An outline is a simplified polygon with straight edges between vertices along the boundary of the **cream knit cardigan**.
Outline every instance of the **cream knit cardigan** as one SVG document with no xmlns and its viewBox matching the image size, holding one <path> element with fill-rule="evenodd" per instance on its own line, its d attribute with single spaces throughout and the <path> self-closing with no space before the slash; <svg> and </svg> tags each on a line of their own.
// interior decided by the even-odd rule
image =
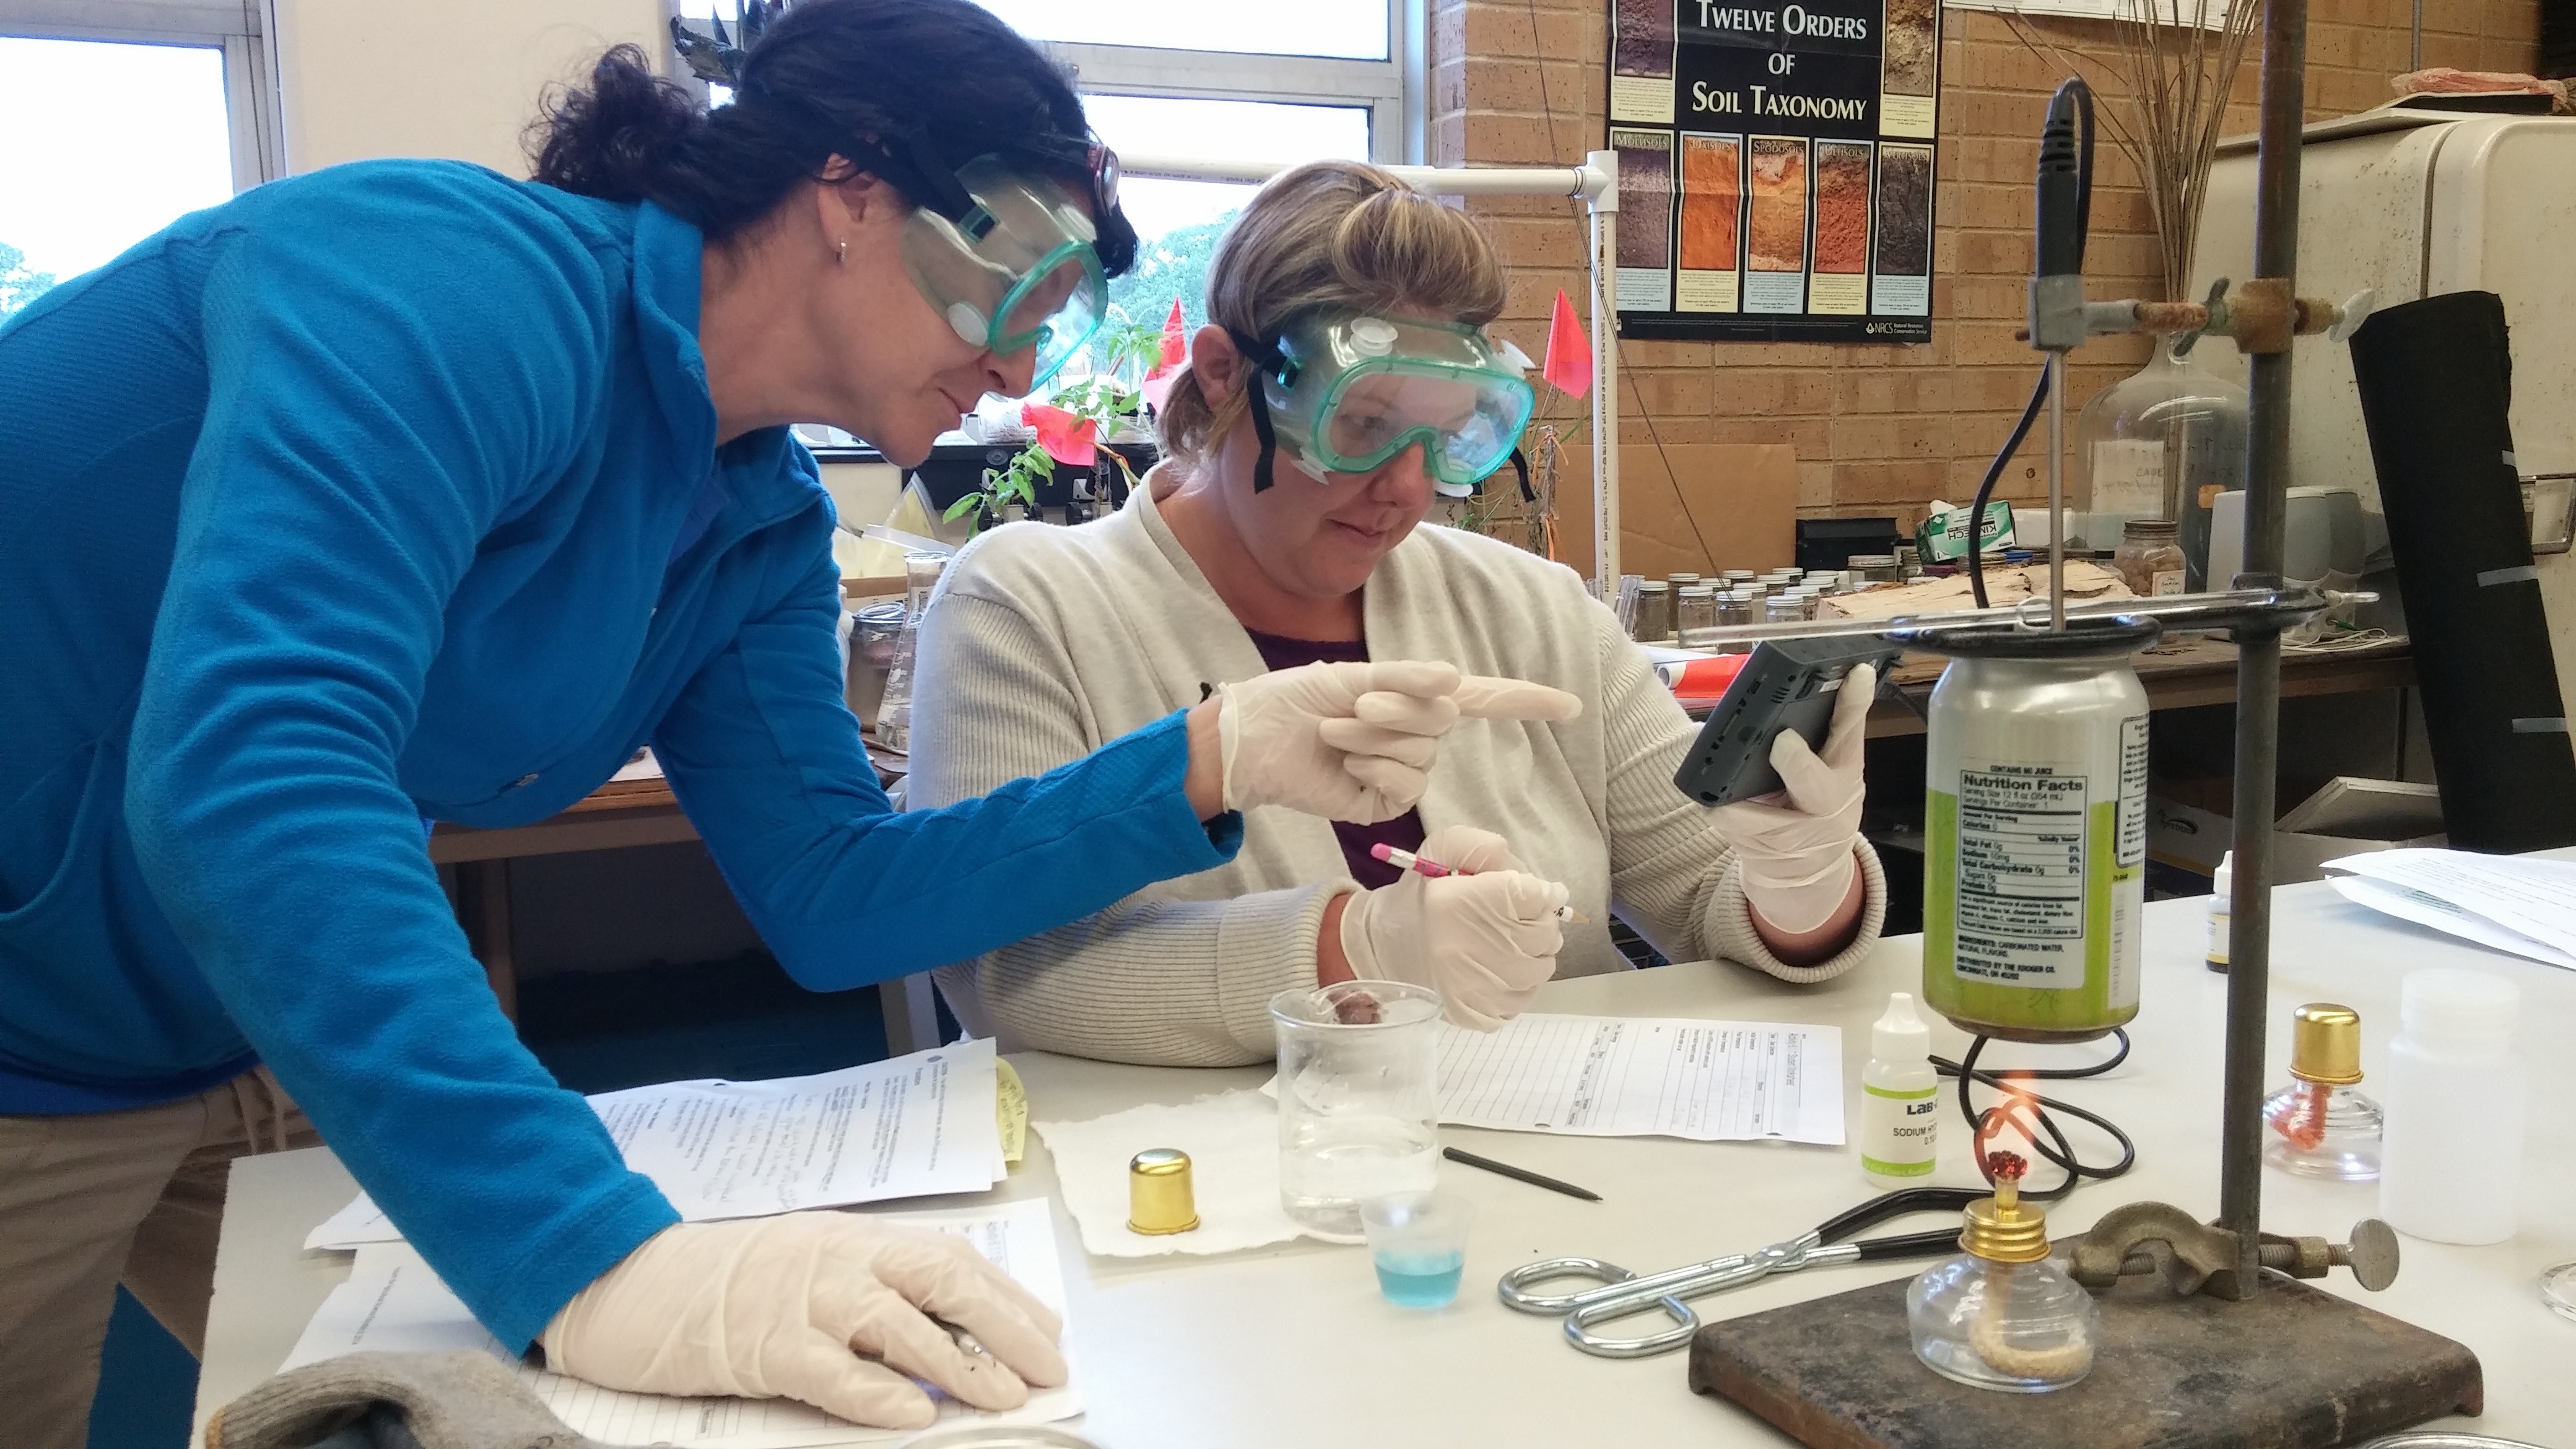
<svg viewBox="0 0 2576 1449">
<path fill-rule="evenodd" d="M 1419 808 L 1426 829 L 1465 824 L 1501 833 L 1534 873 L 1564 883 L 1588 923 L 1567 926 L 1557 974 L 1569 977 L 1626 968 L 1604 925 L 1612 909 L 1674 961 L 1728 957 L 1791 982 L 1820 982 L 1848 970 L 1872 950 L 1884 913 L 1885 882 L 1873 852 L 1860 847 L 1867 899 L 1858 939 L 1835 959 L 1804 969 L 1779 962 L 1753 932 L 1731 851 L 1671 780 L 1696 730 L 1640 653 L 1569 569 L 1480 535 L 1426 523 L 1381 561 L 1364 588 L 1365 633 L 1371 658 L 1451 660 L 1468 672 L 1537 680 L 1578 694 L 1586 711 L 1568 723 L 1463 720 L 1445 741 Z M 1014 523 L 975 540 L 949 568 L 920 630 L 907 804 L 941 807 L 1077 759 L 1114 738 L 1200 701 L 1211 686 L 1267 672 L 1256 648 L 1162 519 L 1152 494 L 1169 479 L 1158 469 L 1122 511 L 1079 527 Z M 1153 1065 L 1229 1066 L 1270 1059 L 1274 1038 L 1266 1003 L 1281 989 L 1313 987 L 1319 921 L 1330 898 L 1357 890 L 1328 822 L 1280 807 L 1248 812 L 1241 851 L 1227 866 L 1148 887 L 1099 914 L 937 973 L 939 985 L 968 1029 L 1019 1047 Z"/>
</svg>

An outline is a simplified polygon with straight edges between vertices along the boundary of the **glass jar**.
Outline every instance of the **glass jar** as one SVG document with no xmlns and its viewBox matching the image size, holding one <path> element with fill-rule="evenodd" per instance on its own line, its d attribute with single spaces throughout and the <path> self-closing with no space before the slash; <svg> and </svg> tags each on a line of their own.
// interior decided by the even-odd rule
<svg viewBox="0 0 2576 1449">
<path fill-rule="evenodd" d="M 1642 580 L 1639 587 L 1631 631 L 1631 638 L 1641 643 L 1654 644 L 1667 642 L 1674 634 L 1672 604 L 1669 586 L 1664 580 Z"/>
<path fill-rule="evenodd" d="M 2074 497 L 2076 510 L 2175 520 L 2186 561 L 2185 592 L 2203 589 L 2208 556 L 2210 503 L 2219 492 L 2245 487 L 2247 392 L 2237 382 L 2203 368 L 2199 350 L 2177 351 L 2179 338 L 2161 338 L 2145 368 L 2095 394 L 2075 421 Z M 2207 354 L 2211 364 L 2224 366 L 2226 358 Z"/>
<path fill-rule="evenodd" d="M 1701 583 L 1677 589 L 1675 597 L 1675 633 L 1684 648 L 1701 648 L 1706 641 L 1696 636 L 1716 627 L 1718 622 L 1714 590 Z"/>
<path fill-rule="evenodd" d="M 2005 1392 L 2040 1393 L 2068 1387 L 2089 1374 L 2099 1336 L 2098 1313 L 2090 1295 L 2049 1256 L 2044 1211 L 2017 1200 L 2018 1159 L 2000 1152 L 2014 1175 L 1998 1170 L 1995 1195 L 1968 1206 L 1960 1242 L 1967 1251 L 1921 1274 L 1907 1293 L 1908 1325 L 1915 1353 L 1925 1365 L 1962 1385 Z"/>
<path fill-rule="evenodd" d="M 2132 593 L 2144 598 L 2184 594 L 2187 570 L 2184 552 L 2179 543 L 2177 523 L 2164 519 L 2131 519 L 2125 523 L 2123 539 L 2110 562 Z"/>
<path fill-rule="evenodd" d="M 1717 594 L 1717 620 L 1720 627 L 1746 626 L 1761 621 L 1752 595 L 1739 589 Z M 1740 640 L 1717 643 L 1713 648 L 1718 654 L 1745 654 L 1751 652 L 1751 643 Z"/>
<path fill-rule="evenodd" d="M 1765 623 L 1775 624 L 1799 622 L 1805 617 L 1801 609 L 1801 601 L 1794 593 L 1782 592 L 1767 596 L 1765 600 Z"/>
<path fill-rule="evenodd" d="M 1667 582 L 1672 594 L 1677 601 L 1687 589 L 1698 586 L 1704 582 L 1702 575 L 1695 572 L 1677 572 L 1667 576 Z"/>
<path fill-rule="evenodd" d="M 1908 543 L 1897 546 L 1895 553 L 1900 581 L 1910 581 L 1923 576 L 1923 568 L 1916 545 Z"/>
<path fill-rule="evenodd" d="M 1733 569 L 1724 572 L 1723 577 L 1729 587 L 1737 587 L 1753 581 L 1759 577 L 1758 571 L 1744 569 Z"/>
<path fill-rule="evenodd" d="M 1270 1001 L 1276 1044 L 1281 1204 L 1287 1216 L 1311 1233 L 1338 1242 L 1363 1240 L 1362 1204 L 1390 1193 L 1432 1191 L 1436 1186 L 1440 996 L 1426 987 L 1395 981 L 1367 980 L 1282 992 Z"/>
<path fill-rule="evenodd" d="M 2293 1012 L 2292 1083 L 2267 1097 L 2262 1110 L 2267 1127 L 2262 1156 L 2267 1164 L 2294 1175 L 2350 1181 L 2375 1181 L 2379 1175 L 2383 1114 L 2378 1104 L 2355 1089 L 2360 1080 L 2358 1015 L 2349 1008 L 2334 1003 L 2308 1003 Z"/>
<path fill-rule="evenodd" d="M 1898 582 L 1900 578 L 1896 557 L 1892 554 L 1851 555 L 1846 561 L 1847 572 L 1850 576 L 1876 583 Z"/>
</svg>

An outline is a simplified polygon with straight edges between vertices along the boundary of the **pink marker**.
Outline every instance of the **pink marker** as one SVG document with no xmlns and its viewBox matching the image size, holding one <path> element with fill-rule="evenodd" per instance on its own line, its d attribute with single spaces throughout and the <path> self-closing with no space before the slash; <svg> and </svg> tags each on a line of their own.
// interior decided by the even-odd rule
<svg viewBox="0 0 2576 1449">
<path fill-rule="evenodd" d="M 1440 878 L 1468 873 L 1380 841 L 1372 846 L 1371 857 L 1405 871 L 1409 871 L 1430 878 Z M 1559 907 L 1554 913 L 1559 920 L 1574 923 L 1588 923 L 1588 918 L 1569 907 Z"/>
</svg>

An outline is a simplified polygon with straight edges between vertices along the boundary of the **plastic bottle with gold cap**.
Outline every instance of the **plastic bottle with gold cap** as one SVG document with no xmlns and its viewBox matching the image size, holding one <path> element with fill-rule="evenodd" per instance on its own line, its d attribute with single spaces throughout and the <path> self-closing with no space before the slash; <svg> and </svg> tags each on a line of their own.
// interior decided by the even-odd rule
<svg viewBox="0 0 2576 1449">
<path fill-rule="evenodd" d="M 2294 1175 L 2359 1182 L 2379 1178 L 2384 1116 L 2379 1105 L 2360 1091 L 2360 1018 L 2351 1008 L 2331 1003 L 2309 1003 L 2293 1014 L 2292 1083 L 2267 1097 L 2263 1110 L 2268 1129 L 2262 1153 L 2267 1164 Z"/>
<path fill-rule="evenodd" d="M 1987 1159 L 1996 1193 L 1966 1207 L 1960 1245 L 1966 1252 L 1927 1271 L 1908 1289 L 1908 1324 L 1916 1357 L 1936 1372 L 1968 1386 L 2007 1392 L 2044 1393 L 2072 1385 L 2090 1373 L 2099 1336 L 2098 1314 L 2090 1295 L 2051 1257 L 2044 1208 L 2020 1198 L 2018 1187 L 2026 1165 L 2015 1153 L 1995 1152 Z"/>
</svg>

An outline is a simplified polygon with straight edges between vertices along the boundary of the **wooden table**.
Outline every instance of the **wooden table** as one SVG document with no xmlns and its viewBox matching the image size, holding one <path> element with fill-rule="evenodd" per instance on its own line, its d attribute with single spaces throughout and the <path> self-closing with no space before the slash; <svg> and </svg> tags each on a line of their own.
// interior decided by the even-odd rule
<svg viewBox="0 0 2576 1449">
<path fill-rule="evenodd" d="M 560 814 L 530 825 L 495 830 L 441 823 L 429 841 L 430 859 L 439 867 L 472 950 L 506 1013 L 516 1020 L 516 972 L 511 940 L 509 862 L 517 858 L 690 841 L 699 838 L 665 779 L 657 776 L 607 783 Z M 938 1032 L 927 976 L 888 981 L 881 986 L 889 1043 L 899 1054 L 933 1042 Z M 884 785 L 901 779 L 906 757 L 870 742 L 869 750 Z"/>
</svg>

